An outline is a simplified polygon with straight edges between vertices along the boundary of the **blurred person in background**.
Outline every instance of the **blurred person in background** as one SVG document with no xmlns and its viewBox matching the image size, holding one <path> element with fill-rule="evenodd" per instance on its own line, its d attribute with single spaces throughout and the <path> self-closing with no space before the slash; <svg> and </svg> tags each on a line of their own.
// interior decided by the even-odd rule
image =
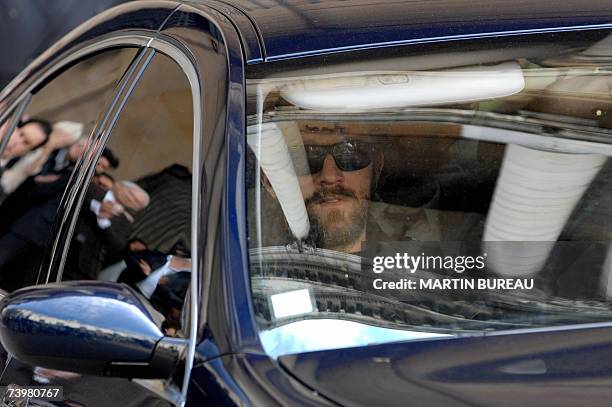
<svg viewBox="0 0 612 407">
<path fill-rule="evenodd" d="M 0 169 L 5 169 L 9 168 L 21 157 L 33 150 L 43 145 L 47 142 L 52 131 L 52 128 L 49 122 L 39 119 L 32 118 L 19 123 L 17 127 L 11 135 L 0 158 Z M 7 123 L 3 127 L 6 132 Z"/>
<path fill-rule="evenodd" d="M 10 194 L 18 188 L 27 178 L 40 173 L 51 154 L 55 151 L 73 143 L 80 137 L 83 126 L 79 123 L 65 121 L 56 123 L 52 128 L 47 121 L 36 119 L 29 119 L 19 125 L 8 141 L 1 164 L 2 172 L 0 176 L 0 203 Z"/>
</svg>

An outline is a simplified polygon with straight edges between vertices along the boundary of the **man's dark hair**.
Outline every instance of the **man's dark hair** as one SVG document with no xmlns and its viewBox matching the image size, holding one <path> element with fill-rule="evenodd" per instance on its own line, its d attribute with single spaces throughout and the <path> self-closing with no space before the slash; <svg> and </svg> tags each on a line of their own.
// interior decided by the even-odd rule
<svg viewBox="0 0 612 407">
<path fill-rule="evenodd" d="M 41 119 L 35 118 L 31 118 L 25 121 L 21 121 L 17 124 L 19 128 L 23 127 L 29 124 L 36 124 L 42 129 L 45 136 L 44 140 L 40 143 L 32 148 L 33 150 L 46 144 L 48 141 L 53 129 L 51 125 L 48 121 Z"/>
<path fill-rule="evenodd" d="M 96 175 L 99 177 L 104 177 L 102 176 L 109 178 L 114 184 L 115 180 L 114 177 L 109 174 L 105 172 L 101 173 Z"/>
<path fill-rule="evenodd" d="M 135 238 L 130 239 L 127 246 L 128 247 L 133 243 L 134 243 L 138 242 L 142 244 L 146 247 L 148 248 L 148 247 L 145 241 L 138 237 L 133 237 Z"/>
<path fill-rule="evenodd" d="M 174 244 L 170 250 L 170 254 L 175 255 L 182 256 L 180 257 L 190 258 L 191 256 L 191 252 L 187 246 L 187 244 L 181 239 Z"/>
<path fill-rule="evenodd" d="M 116 169 L 119 165 L 120 162 L 118 157 L 108 148 L 104 148 L 103 152 L 102 153 L 102 157 L 104 157 L 108 160 L 111 167 L 111 168 Z"/>
</svg>

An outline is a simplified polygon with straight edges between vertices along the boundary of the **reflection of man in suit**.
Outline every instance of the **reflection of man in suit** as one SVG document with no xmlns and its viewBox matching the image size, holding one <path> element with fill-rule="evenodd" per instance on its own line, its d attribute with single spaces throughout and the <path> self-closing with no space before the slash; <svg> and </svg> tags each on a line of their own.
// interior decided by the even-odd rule
<svg viewBox="0 0 612 407">
<path fill-rule="evenodd" d="M 113 232 L 113 222 L 123 217 L 129 220 L 132 216 L 128 210 L 140 211 L 147 207 L 150 201 L 149 194 L 136 184 L 128 181 L 121 181 L 114 184 L 111 191 L 105 191 L 92 183 L 88 192 L 88 196 L 81 211 L 71 246 L 64 276 L 67 279 L 96 279 L 99 273 L 105 265 L 107 256 L 120 253 L 125 246 L 126 242 L 117 240 Z M 92 202 L 100 203 L 92 206 Z"/>
<path fill-rule="evenodd" d="M 109 174 L 105 172 L 102 172 L 102 173 L 94 175 L 92 181 L 99 187 L 105 191 L 109 191 L 112 189 L 115 182 L 114 178 Z"/>
<path fill-rule="evenodd" d="M 0 279 L 3 288 L 8 290 L 36 283 L 36 276 L 32 274 L 37 272 L 37 267 L 46 246 L 49 242 L 61 195 L 67 184 L 71 171 L 68 169 L 59 174 L 59 178 L 52 182 L 42 184 L 29 191 L 27 204 L 35 205 L 13 223 L 0 239 Z M 18 257 L 27 256 L 27 264 L 23 263 L 15 264 L 14 267 L 9 267 Z M 15 284 L 6 282 L 12 280 Z"/>
<path fill-rule="evenodd" d="M 23 182 L 27 175 L 37 172 L 53 150 L 60 148 L 76 139 L 80 130 L 66 129 L 67 122 L 61 122 L 56 124 L 44 145 L 17 162 L 9 171 L 14 171 L 18 166 L 24 172 L 21 186 L 3 202 L 1 210 L 3 214 L 0 224 L 1 235 L 0 240 L 0 280 L 3 286 L 9 289 L 35 283 L 40 259 L 51 236 L 52 227 L 61 196 L 67 184 L 73 167 L 68 166 L 52 174 L 52 178 L 38 181 L 38 177 L 31 177 Z M 9 143 L 11 147 L 7 153 L 11 156 L 28 150 L 40 137 L 35 133 L 51 131 L 51 127 L 45 121 L 30 120 L 21 124 L 20 133 L 14 132 Z M 20 167 L 22 162 L 27 162 L 28 167 Z M 16 142 L 10 141 L 17 136 Z M 34 160 L 29 159 L 36 154 Z"/>
</svg>

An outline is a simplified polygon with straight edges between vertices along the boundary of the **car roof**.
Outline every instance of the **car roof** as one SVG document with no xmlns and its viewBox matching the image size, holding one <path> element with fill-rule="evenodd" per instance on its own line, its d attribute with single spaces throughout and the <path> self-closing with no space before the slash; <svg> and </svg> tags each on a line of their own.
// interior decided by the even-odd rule
<svg viewBox="0 0 612 407">
<path fill-rule="evenodd" d="M 491 36 L 527 34 L 535 32 L 564 31 L 612 27 L 612 4 L 609 0 L 553 2 L 526 0 L 324 0 L 216 0 L 224 5 L 234 7 L 247 16 L 259 34 L 264 61 L 271 61 L 345 50 L 423 42 Z"/>
</svg>

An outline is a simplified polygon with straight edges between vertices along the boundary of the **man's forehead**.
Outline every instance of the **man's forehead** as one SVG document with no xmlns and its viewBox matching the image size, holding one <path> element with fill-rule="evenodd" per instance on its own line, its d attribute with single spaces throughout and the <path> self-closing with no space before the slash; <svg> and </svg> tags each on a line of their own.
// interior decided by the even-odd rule
<svg viewBox="0 0 612 407">
<path fill-rule="evenodd" d="M 44 137 L 44 133 L 42 129 L 38 124 L 34 123 L 30 123 L 21 127 L 21 131 L 25 134 L 29 136 L 39 136 Z"/>
</svg>

